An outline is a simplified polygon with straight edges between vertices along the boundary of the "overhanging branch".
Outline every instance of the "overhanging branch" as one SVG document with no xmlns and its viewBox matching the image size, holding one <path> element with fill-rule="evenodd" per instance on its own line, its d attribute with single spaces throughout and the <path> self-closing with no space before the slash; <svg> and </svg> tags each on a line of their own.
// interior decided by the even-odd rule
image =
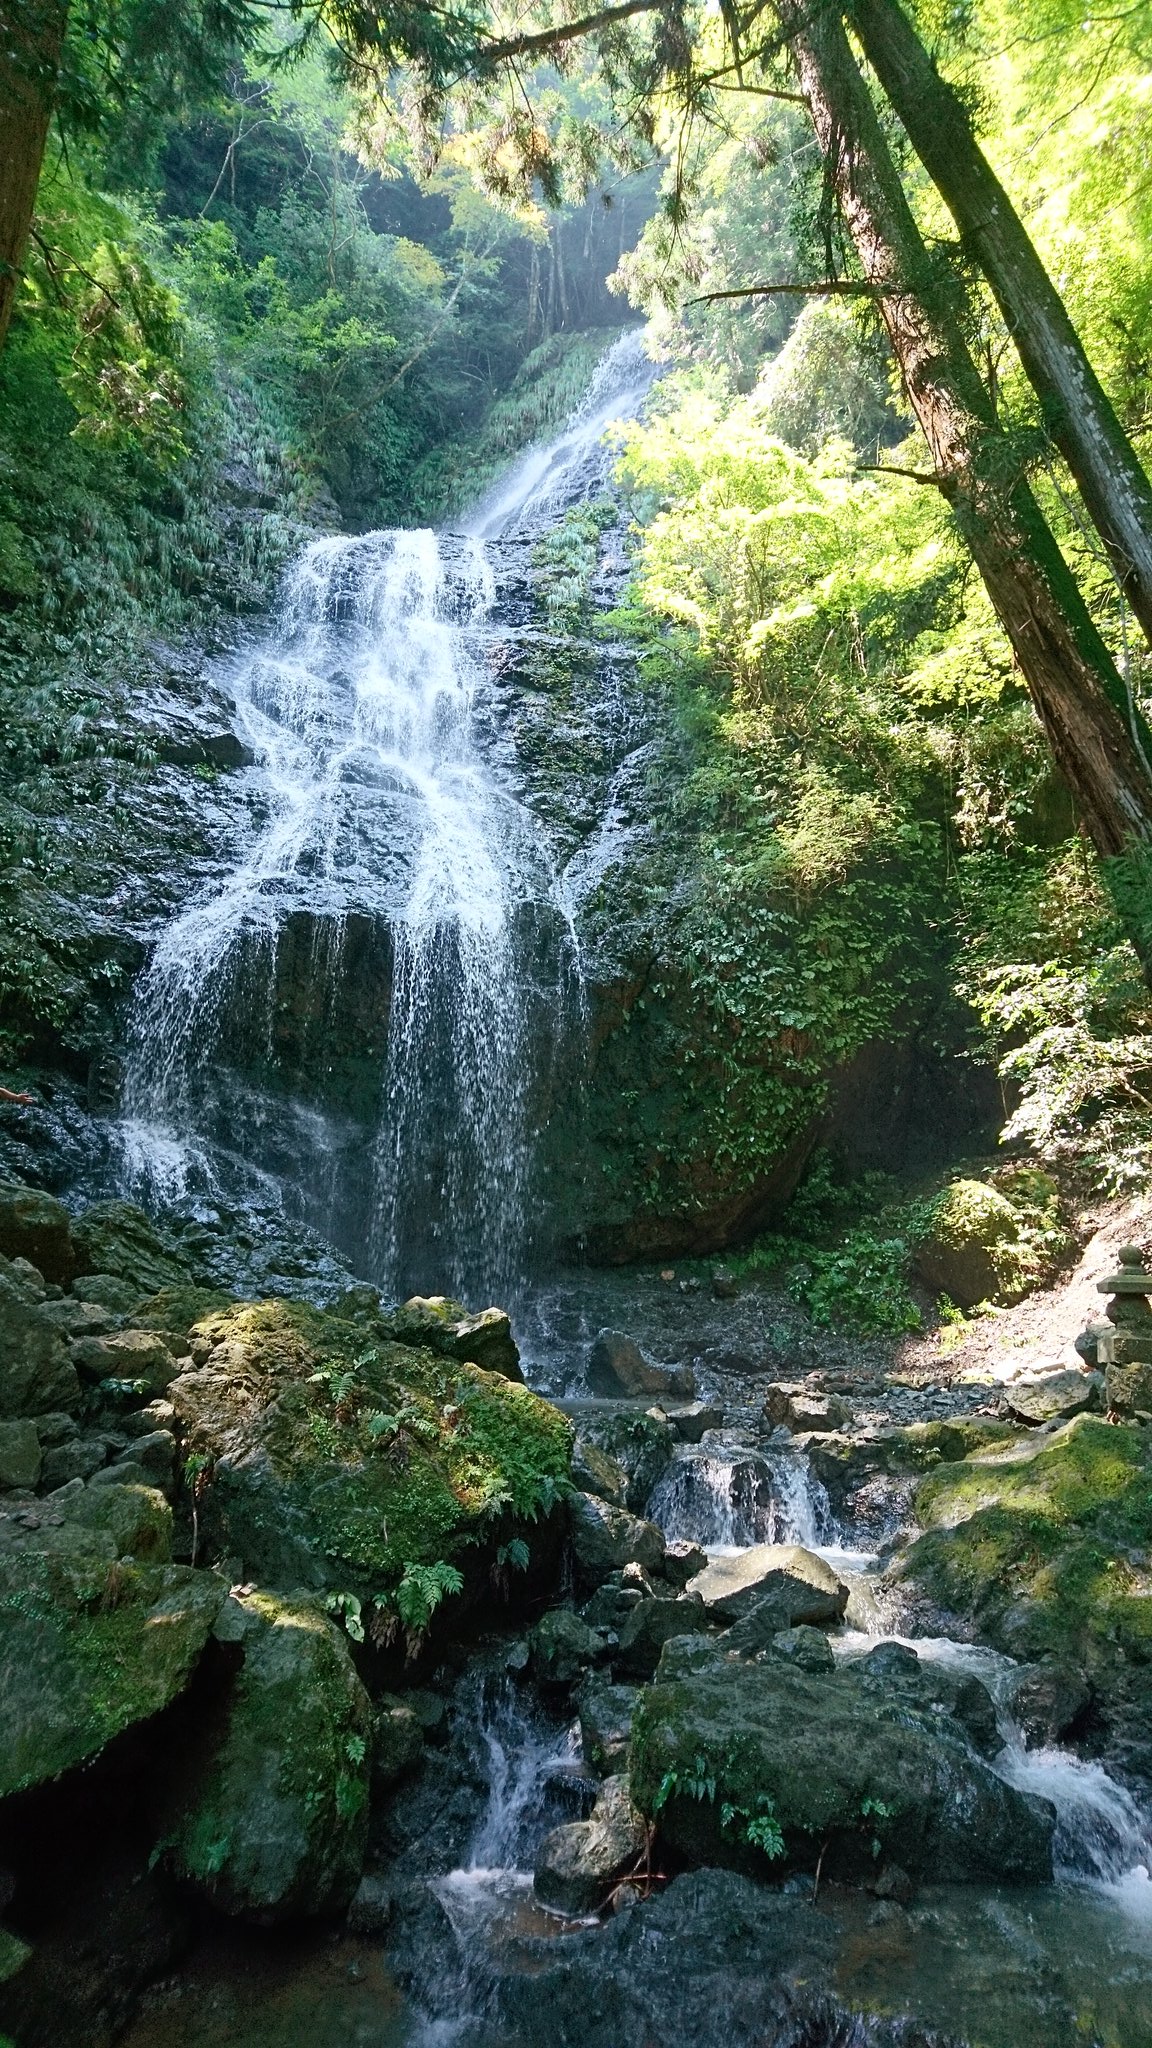
<svg viewBox="0 0 1152 2048">
<path fill-rule="evenodd" d="M 811 296 L 845 296 L 874 297 L 895 295 L 897 288 L 878 286 L 864 281 L 846 280 L 833 280 L 821 283 L 773 282 L 723 290 L 701 295 L 686 302 L 690 304 L 712 303 L 716 301 L 768 295 Z"/>
<path fill-rule="evenodd" d="M 593 14 L 537 32 L 511 37 L 480 47 L 476 54 L 475 69 L 486 70 L 515 58 L 534 57 L 545 55 L 569 42 L 600 31 L 640 14 L 658 11 L 665 0 L 619 0 L 619 4 L 608 6 Z"/>
</svg>

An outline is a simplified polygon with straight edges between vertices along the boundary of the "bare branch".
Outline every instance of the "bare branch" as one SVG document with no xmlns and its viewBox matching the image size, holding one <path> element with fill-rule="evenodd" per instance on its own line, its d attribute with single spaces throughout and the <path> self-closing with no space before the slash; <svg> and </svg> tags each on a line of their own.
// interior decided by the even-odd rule
<svg viewBox="0 0 1152 2048">
<path fill-rule="evenodd" d="M 878 286 L 864 281 L 846 280 L 833 280 L 821 283 L 775 282 L 712 292 L 689 300 L 688 305 L 774 294 L 793 296 L 851 296 L 868 297 L 901 295 L 892 288 Z"/>
<path fill-rule="evenodd" d="M 943 490 L 945 486 L 944 480 L 938 475 L 890 465 L 876 464 L 857 464 L 858 473 L 875 473 L 895 476 Z"/>
</svg>

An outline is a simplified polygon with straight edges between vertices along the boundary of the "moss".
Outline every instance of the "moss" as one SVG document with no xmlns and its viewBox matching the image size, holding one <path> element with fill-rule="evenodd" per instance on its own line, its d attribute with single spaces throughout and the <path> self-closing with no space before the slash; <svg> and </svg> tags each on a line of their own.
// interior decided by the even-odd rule
<svg viewBox="0 0 1152 2048">
<path fill-rule="evenodd" d="M 272 1301 L 236 1305 L 201 1322 L 196 1333 L 223 1349 L 176 1394 L 191 1448 L 213 1460 L 239 1429 L 259 1441 L 267 1456 L 267 1483 L 277 1496 L 260 1501 L 233 1467 L 223 1498 L 208 1471 L 200 1510 L 207 1527 L 218 1517 L 220 1542 L 238 1547 L 260 1576 L 291 1584 L 292 1562 L 275 1556 L 277 1520 L 303 1531 L 311 1553 L 325 1560 L 324 1582 L 369 1598 L 393 1593 L 407 1566 L 450 1558 L 485 1536 L 504 1517 L 530 1521 L 551 1507 L 567 1482 L 572 1429 L 566 1418 L 523 1386 L 468 1364 L 390 1341 L 384 1324 L 353 1323 L 303 1304 Z"/>
<path fill-rule="evenodd" d="M 366 1840 L 372 1724 L 370 1706 L 342 1638 L 322 1612 L 307 1600 L 257 1593 L 244 1598 L 243 1663 L 230 1692 L 223 1727 L 214 1728 L 181 1796 L 182 1811 L 168 1842 L 178 1871 L 203 1886 L 215 1904 L 227 1911 L 280 1915 L 334 1909 L 346 1902 L 360 1875 Z"/>
<path fill-rule="evenodd" d="M 134 1308 L 128 1319 L 130 1327 L 166 1331 L 182 1338 L 203 1318 L 227 1306 L 229 1297 L 219 1291 L 196 1286 L 167 1286 L 141 1300 Z"/>
<path fill-rule="evenodd" d="M 1152 1576 L 1148 1573 L 1152 1540 L 1152 1449 L 1144 1432 L 1079 1417 L 1055 1441 L 1020 1454 L 968 1460 L 930 1475 L 917 1492 L 917 1513 L 928 1528 L 909 1553 L 903 1569 L 940 1604 L 978 1623 L 990 1640 L 1009 1651 L 1031 1656 L 1054 1650 L 1096 1664 L 1113 1660 L 1118 1649 L 1140 1660 L 1152 1656 Z"/>
<path fill-rule="evenodd" d="M 6 1731 L 0 1759 L 0 1796 L 47 1780 L 95 1755 L 121 1730 L 159 1711 L 182 1690 L 212 1628 L 224 1596 L 223 1584 L 211 1575 L 182 1568 L 97 1562 L 83 1564 L 61 1557 L 32 1554 L 0 1562 L 0 1718 Z"/>
<path fill-rule="evenodd" d="M 0 1985 L 6 1983 L 21 1969 L 32 1953 L 31 1947 L 6 1929 L 0 1928 Z M 15 2048 L 6 2035 L 0 2035 L 0 2048 Z"/>
</svg>

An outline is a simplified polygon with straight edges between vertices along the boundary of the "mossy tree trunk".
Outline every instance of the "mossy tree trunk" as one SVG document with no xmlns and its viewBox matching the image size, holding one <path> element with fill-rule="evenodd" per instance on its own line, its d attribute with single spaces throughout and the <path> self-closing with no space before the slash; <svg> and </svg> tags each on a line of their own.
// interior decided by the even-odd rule
<svg viewBox="0 0 1152 2048">
<path fill-rule="evenodd" d="M 1095 847 L 1106 860 L 1152 843 L 1152 781 L 1127 718 L 1127 693 L 1024 475 L 1018 450 L 1001 428 L 964 337 L 962 303 L 955 274 L 928 255 L 837 7 L 781 0 L 778 9 L 825 161 L 826 175 L 880 309 L 908 394 L 932 455 L 936 479 L 948 499 L 1010 641 L 1054 753 Z"/>
<path fill-rule="evenodd" d="M 897 0 L 850 0 L 848 20 L 921 160 L 953 216 L 965 244 L 989 282 L 1038 398 L 1048 431 L 1067 462 L 1108 553 L 1115 575 L 1147 637 L 1152 643 L 1152 486 L 1090 361 L 1066 309 L 1010 199 L 981 150 L 962 100 L 939 73 Z"/>
<path fill-rule="evenodd" d="M 0 0 L 0 349 L 6 337 L 28 246 L 37 187 L 53 108 L 68 11 L 68 0 Z"/>
</svg>

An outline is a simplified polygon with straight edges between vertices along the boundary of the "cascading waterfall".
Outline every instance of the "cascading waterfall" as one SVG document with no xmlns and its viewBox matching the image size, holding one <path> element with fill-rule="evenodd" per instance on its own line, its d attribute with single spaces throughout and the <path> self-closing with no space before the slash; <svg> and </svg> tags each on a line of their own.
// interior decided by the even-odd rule
<svg viewBox="0 0 1152 2048">
<path fill-rule="evenodd" d="M 578 972 L 570 905 L 550 862 L 542 830 L 486 759 L 476 711 L 487 685 L 486 648 L 498 624 L 502 534 L 524 540 L 605 481 L 611 456 L 600 444 L 609 420 L 636 411 L 654 374 L 641 337 L 631 333 L 608 352 L 583 404 L 554 444 L 527 454 L 459 536 L 405 530 L 315 541 L 288 572 L 271 626 L 230 668 L 239 731 L 256 762 L 250 774 L 255 820 L 228 876 L 163 931 L 135 997 L 123 1091 L 122 1143 L 127 1185 L 162 1203 L 233 1195 L 291 1204 L 358 1254 L 358 1262 L 394 1290 L 508 1291 L 520 1276 L 534 1134 L 532 1083 L 564 1029 Z M 294 925 L 307 931 L 311 973 L 332 998 L 352 927 L 387 932 L 386 1007 L 374 1103 L 350 1121 L 301 1102 L 298 1088 L 277 1103 L 236 1069 L 265 1070 L 281 1055 L 288 1000 L 279 985 L 279 952 Z"/>
<path fill-rule="evenodd" d="M 813 1549 L 831 1540 L 832 1522 L 826 1491 L 813 1476 L 806 1456 L 790 1448 L 753 1451 L 736 1443 L 716 1439 L 704 1445 L 680 1448 L 656 1486 L 645 1511 L 670 1540 L 694 1541 L 711 1551 L 734 1550 L 764 1543 L 798 1543 Z"/>
</svg>

